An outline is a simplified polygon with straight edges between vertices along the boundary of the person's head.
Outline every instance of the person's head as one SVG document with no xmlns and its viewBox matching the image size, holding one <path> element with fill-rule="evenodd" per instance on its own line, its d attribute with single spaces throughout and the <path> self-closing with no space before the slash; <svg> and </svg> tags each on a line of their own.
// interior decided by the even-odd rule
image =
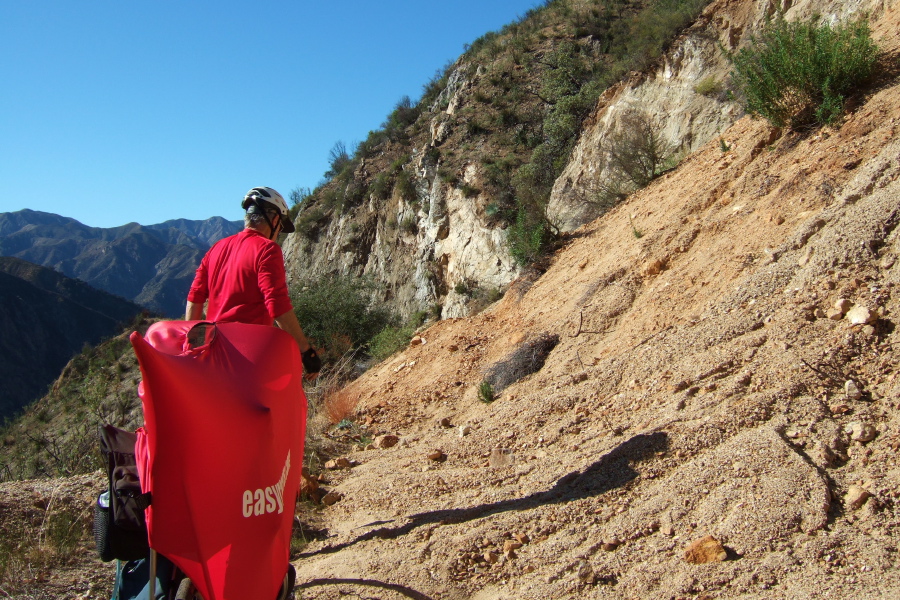
<svg viewBox="0 0 900 600">
<path fill-rule="evenodd" d="M 268 238 L 273 239 L 280 233 L 293 233 L 295 229 L 290 217 L 287 205 L 283 197 L 274 189 L 267 187 L 254 187 L 246 194 L 242 202 L 242 206 L 245 210 L 245 226 L 258 230 L 268 228 Z"/>
</svg>

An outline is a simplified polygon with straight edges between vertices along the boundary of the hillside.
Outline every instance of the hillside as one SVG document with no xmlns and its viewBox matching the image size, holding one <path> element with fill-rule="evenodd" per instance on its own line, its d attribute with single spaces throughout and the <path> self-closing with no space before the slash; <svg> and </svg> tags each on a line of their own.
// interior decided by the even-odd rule
<svg viewBox="0 0 900 600">
<path fill-rule="evenodd" d="M 82 281 L 73 280 L 52 270 L 14 258 L 0 257 L 0 365 L 0 378 L 3 382 L 0 398 L 0 421 L 11 416 L 28 403 L 37 399 L 46 392 L 48 385 L 55 380 L 66 363 L 86 345 L 96 344 L 104 338 L 119 333 L 125 325 L 134 321 L 142 309 L 135 304 L 93 288 Z"/>
<path fill-rule="evenodd" d="M 697 16 L 710 0 L 651 2 L 644 0 L 610 0 L 601 2 L 563 1 L 547 2 L 498 32 L 489 32 L 471 44 L 467 52 L 428 83 L 418 104 L 401 100 L 379 130 L 373 132 L 353 151 L 334 160 L 327 181 L 300 204 L 297 220 L 299 235 L 289 236 L 284 245 L 291 280 L 298 286 L 330 274 L 341 273 L 370 278 L 380 289 L 378 300 L 405 317 L 422 310 L 440 313 L 443 318 L 465 316 L 479 300 L 505 288 L 544 247 L 552 245 L 559 223 L 545 213 L 551 190 L 601 92 L 628 73 L 650 70 L 675 37 Z M 730 113 L 712 100 L 706 114 Z"/>
<path fill-rule="evenodd" d="M 373 275 L 362 266 L 378 264 L 395 278 L 385 296 L 415 300 L 415 281 L 444 282 L 444 318 L 421 330 L 408 349 L 375 366 L 348 387 L 313 404 L 306 460 L 326 500 L 299 502 L 293 561 L 298 573 L 297 598 L 541 599 L 554 598 L 895 598 L 900 596 L 900 414 L 896 315 L 900 308 L 900 138 L 900 5 L 894 0 L 794 1 L 790 15 L 870 13 L 873 33 L 885 53 L 877 80 L 834 126 L 791 132 L 729 112 L 726 103 L 706 98 L 720 108 L 722 123 L 711 128 L 698 116 L 688 153 L 679 164 L 593 221 L 573 209 L 596 189 L 604 160 L 596 147 L 628 105 L 643 97 L 648 109 L 684 116 L 671 104 L 698 80 L 697 63 L 682 59 L 687 49 L 740 43 L 775 5 L 763 0 L 715 0 L 659 61 L 600 96 L 554 185 L 551 208 L 571 221 L 571 230 L 538 269 L 507 268 L 508 285 L 487 277 L 471 284 L 503 287 L 504 297 L 479 314 L 456 318 L 469 308 L 452 287 L 486 268 L 492 274 L 512 263 L 460 234 L 466 230 L 501 242 L 504 228 L 481 227 L 482 209 L 461 187 L 467 181 L 428 180 L 443 204 L 416 207 L 417 230 L 397 228 L 411 205 L 398 189 L 383 206 L 373 198 L 357 212 L 323 212 L 310 236 L 286 247 L 296 283 L 304 278 L 300 262 Z M 92 557 L 87 527 L 88 504 L 101 483 L 98 474 L 0 483 L 0 527 L 11 534 L 0 541 L 0 558 L 16 543 L 33 550 L 33 563 L 0 564 L 0 585 L 22 598 L 103 598 L 112 583 L 112 569 Z M 132 356 L 97 350 L 94 366 L 66 372 L 59 385 L 71 385 L 89 371 L 103 375 L 109 394 L 90 407 L 129 426 L 135 422 L 136 373 Z M 359 254 L 344 234 L 377 241 L 390 229 L 393 238 L 372 255 Z M 48 396 L 40 407 L 57 427 L 71 418 Z M 67 525 L 56 543 L 39 534 L 60 519 Z M 430 278 L 423 273 L 434 266 L 461 275 L 459 279 Z M 67 558 L 49 561 L 48 548 Z"/>
<path fill-rule="evenodd" d="M 240 230 L 243 223 L 215 217 L 203 221 L 175 220 L 148 226 L 132 223 L 113 228 L 88 227 L 71 218 L 26 209 L 18 212 L 0 214 L 0 255 L 14 257 L 51 268 L 69 277 L 80 279 L 94 287 L 128 299 L 152 311 L 172 317 L 183 315 L 185 297 L 196 268 L 205 252 L 215 241 Z"/>
<path fill-rule="evenodd" d="M 392 448 L 383 442 L 344 455 L 355 467 L 325 472 L 339 502 L 305 516 L 319 533 L 296 561 L 303 598 L 335 598 L 347 594 L 444 598 L 895 598 L 900 592 L 898 565 L 900 406 L 897 402 L 896 291 L 900 278 L 896 228 L 900 211 L 900 86 L 895 72 L 837 127 L 793 135 L 745 117 L 722 133 L 730 149 L 712 140 L 670 173 L 577 232 L 540 278 L 517 280 L 500 303 L 474 318 L 445 320 L 419 333 L 424 341 L 368 372 L 347 391 L 358 398 L 355 435 L 361 447 L 385 434 L 400 438 Z M 507 387 L 489 404 L 479 400 L 479 390 L 517 350 L 534 350 L 550 336 L 559 336 L 542 369 Z M 688 545 L 709 535 L 721 542 L 725 561 L 694 565 L 684 557 Z M 877 17 L 875 33 L 896 61 L 900 16 L 895 5 Z"/>
</svg>

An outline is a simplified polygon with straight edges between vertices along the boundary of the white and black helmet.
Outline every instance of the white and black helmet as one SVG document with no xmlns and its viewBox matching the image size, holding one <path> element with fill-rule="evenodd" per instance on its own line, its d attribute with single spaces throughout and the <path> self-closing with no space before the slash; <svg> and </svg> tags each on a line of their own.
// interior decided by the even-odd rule
<svg viewBox="0 0 900 600">
<path fill-rule="evenodd" d="M 294 226 L 290 218 L 287 204 L 282 196 L 274 189 L 267 187 L 254 187 L 245 196 L 242 202 L 242 208 L 250 212 L 256 212 L 250 207 L 256 207 L 265 214 L 264 209 L 269 207 L 262 206 L 261 203 L 268 203 L 273 208 L 277 210 L 280 214 L 284 233 L 291 233 L 295 231 Z"/>
</svg>

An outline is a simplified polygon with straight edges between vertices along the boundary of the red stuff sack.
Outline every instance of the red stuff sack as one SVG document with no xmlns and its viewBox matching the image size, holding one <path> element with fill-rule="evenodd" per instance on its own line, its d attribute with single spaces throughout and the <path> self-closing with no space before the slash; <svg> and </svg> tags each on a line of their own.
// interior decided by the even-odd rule
<svg viewBox="0 0 900 600">
<path fill-rule="evenodd" d="M 205 600 L 237 600 L 275 598 L 287 570 L 293 517 L 302 464 L 307 402 L 301 385 L 302 365 L 299 350 L 292 336 L 275 327 L 237 323 L 171 321 L 153 324 L 143 339 L 137 332 L 130 336 L 144 377 L 139 390 L 143 405 L 146 425 L 139 435 L 137 457 L 143 491 L 153 495 L 146 517 L 151 547 L 177 565 L 192 580 Z"/>
</svg>

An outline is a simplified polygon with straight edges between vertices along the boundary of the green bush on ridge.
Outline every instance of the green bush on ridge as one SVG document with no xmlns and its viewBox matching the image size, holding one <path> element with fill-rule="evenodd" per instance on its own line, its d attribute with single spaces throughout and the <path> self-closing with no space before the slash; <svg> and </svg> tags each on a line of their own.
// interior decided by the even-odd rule
<svg viewBox="0 0 900 600">
<path fill-rule="evenodd" d="M 314 281 L 308 281 L 301 285 L 299 290 L 291 293 L 294 310 L 307 336 L 316 347 L 325 349 L 322 360 L 334 362 L 351 349 L 366 345 L 373 337 L 387 326 L 393 325 L 396 319 L 388 309 L 372 302 L 372 285 L 363 280 L 347 276 L 324 276 Z"/>
<path fill-rule="evenodd" d="M 813 124 L 832 124 L 842 112 L 845 99 L 871 76 L 879 52 L 871 37 L 867 20 L 833 26 L 827 23 L 815 24 L 816 19 L 788 23 L 780 13 L 774 20 L 769 21 L 758 36 L 753 36 L 748 46 L 729 56 L 734 68 L 732 76 L 747 113 L 768 119 L 775 126 L 796 128 Z"/>
</svg>

